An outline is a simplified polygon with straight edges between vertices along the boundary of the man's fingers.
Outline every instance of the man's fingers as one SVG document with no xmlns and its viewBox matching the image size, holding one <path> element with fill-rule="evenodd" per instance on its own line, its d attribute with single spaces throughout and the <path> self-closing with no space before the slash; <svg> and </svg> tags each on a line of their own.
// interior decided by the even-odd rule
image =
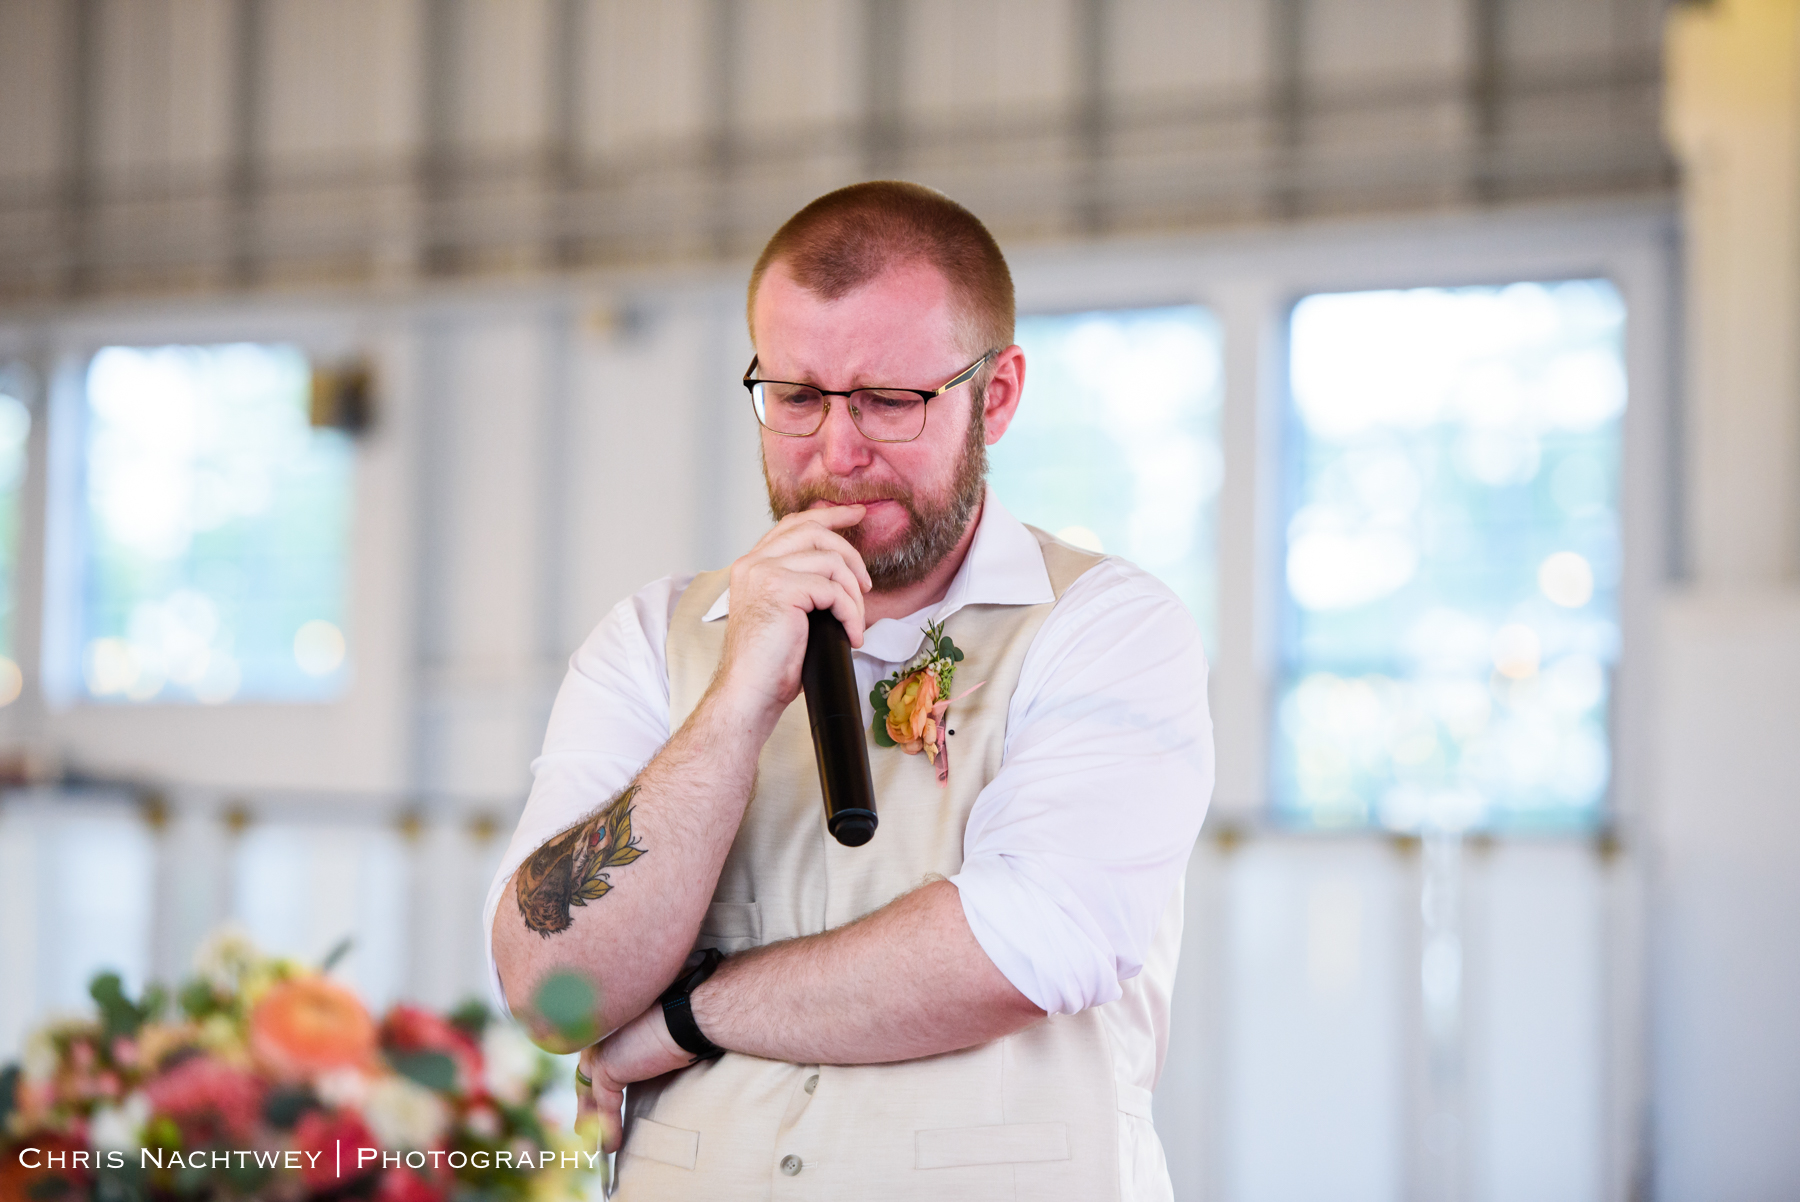
<svg viewBox="0 0 1800 1202">
<path fill-rule="evenodd" d="M 821 506 L 794 513 L 783 519 L 783 523 L 813 522 L 835 529 L 853 525 L 860 521 L 866 512 L 866 507 L 858 502 L 849 504 Z"/>
<path fill-rule="evenodd" d="M 603 1153 L 616 1152 L 622 1141 L 622 1121 L 623 1089 L 615 1086 L 601 1064 L 599 1044 L 584 1048 L 577 1060 L 577 1071 L 592 1084 L 584 1086 L 576 1079 L 578 1103 L 576 1127 L 585 1136 L 590 1130 L 595 1132 L 596 1146 Z"/>
<path fill-rule="evenodd" d="M 797 575 L 810 575 L 825 578 L 835 583 L 848 594 L 856 598 L 860 610 L 863 591 L 861 581 L 848 564 L 839 556 L 827 551 L 818 551 L 784 558 L 781 566 Z"/>
<path fill-rule="evenodd" d="M 612 1153 L 618 1151 L 622 1143 L 622 1117 L 623 1093 L 610 1093 L 608 1104 L 601 1107 L 599 1111 L 601 1126 L 599 1149 L 602 1153 Z"/>
<path fill-rule="evenodd" d="M 860 553 L 836 530 L 816 521 L 800 520 L 803 516 L 823 513 L 853 511 L 860 515 L 863 507 L 857 506 L 834 510 L 807 511 L 807 515 L 793 515 L 771 530 L 751 553 L 751 558 L 758 560 L 779 559 L 809 550 L 827 551 L 837 554 L 849 564 L 857 578 L 861 591 L 871 591 L 872 583 Z"/>
<path fill-rule="evenodd" d="M 860 647 L 865 633 L 862 598 L 860 593 L 854 593 L 839 579 L 813 577 L 816 583 L 809 593 L 812 610 L 829 609 L 844 627 L 852 646 Z"/>
</svg>

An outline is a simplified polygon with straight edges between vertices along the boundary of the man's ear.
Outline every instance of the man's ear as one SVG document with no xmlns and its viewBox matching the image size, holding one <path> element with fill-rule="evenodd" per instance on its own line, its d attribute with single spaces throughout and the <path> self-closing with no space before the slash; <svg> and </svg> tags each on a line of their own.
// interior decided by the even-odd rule
<svg viewBox="0 0 1800 1202">
<path fill-rule="evenodd" d="M 1025 376 L 1025 358 L 1022 348 L 1015 344 L 1002 350 L 997 357 L 984 396 L 984 417 L 987 445 L 996 444 L 1008 429 L 1020 403 Z"/>
</svg>

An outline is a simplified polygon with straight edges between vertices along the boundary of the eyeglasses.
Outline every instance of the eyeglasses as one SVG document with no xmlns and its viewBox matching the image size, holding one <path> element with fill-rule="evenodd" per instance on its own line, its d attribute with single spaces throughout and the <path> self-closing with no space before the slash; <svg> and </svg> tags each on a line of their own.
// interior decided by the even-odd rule
<svg viewBox="0 0 1800 1202">
<path fill-rule="evenodd" d="M 759 422 L 771 432 L 788 437 L 807 437 L 819 431 L 831 407 L 830 397 L 845 396 L 852 420 L 864 436 L 874 441 L 902 443 L 914 440 L 924 431 L 927 403 L 973 378 L 983 365 L 1000 352 L 991 349 L 936 390 L 865 388 L 847 391 L 827 390 L 804 384 L 753 378 L 759 361 L 754 356 L 743 380 Z"/>
</svg>

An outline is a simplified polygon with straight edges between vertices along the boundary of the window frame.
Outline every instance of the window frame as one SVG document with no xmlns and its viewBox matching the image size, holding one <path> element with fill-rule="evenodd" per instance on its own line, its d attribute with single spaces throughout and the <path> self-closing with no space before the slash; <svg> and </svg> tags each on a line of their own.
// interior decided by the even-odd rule
<svg viewBox="0 0 1800 1202">
<path fill-rule="evenodd" d="M 1678 525 L 1680 436 L 1675 405 L 1679 385 L 1678 216 L 1670 201 L 1637 199 L 1524 210 L 1370 219 L 1216 235 L 1146 239 L 1016 255 L 1013 267 L 1020 312 L 1032 314 L 1196 303 L 1212 310 L 1224 330 L 1223 485 L 1218 498 L 1218 627 L 1208 682 L 1219 768 L 1209 822 L 1259 825 L 1275 814 L 1271 778 L 1274 709 L 1281 670 L 1285 495 L 1290 467 L 1288 333 L 1291 309 L 1307 295 L 1398 288 L 1500 285 L 1525 280 L 1605 278 L 1617 288 L 1627 309 L 1624 354 L 1630 394 L 1623 420 L 1619 506 L 1623 568 L 1619 589 L 1620 648 L 1612 679 L 1607 826 L 1636 826 L 1652 804 L 1653 693 L 1642 683 L 1654 672 L 1654 606 L 1659 587 L 1684 571 Z"/>
<path fill-rule="evenodd" d="M 401 369 L 406 340 L 367 336 L 368 315 L 359 306 L 288 302 L 249 308 L 214 301 L 160 307 L 154 317 L 72 312 L 31 327 L 0 328 L 0 354 L 16 347 L 38 376 L 22 512 L 15 643 L 27 682 L 19 702 L 0 711 L 0 742 L 31 747 L 105 778 L 166 780 L 231 789 L 404 790 L 411 776 L 413 646 L 409 638 L 413 552 L 409 373 Z M 371 355 L 380 383 L 378 422 L 356 440 L 344 618 L 354 669 L 337 697 L 319 701 L 234 700 L 215 706 L 182 703 L 110 704 L 87 699 L 80 677 L 80 604 L 85 558 L 86 371 L 95 353 L 107 346 L 215 345 L 232 343 L 282 343 L 298 346 L 314 363 Z"/>
</svg>

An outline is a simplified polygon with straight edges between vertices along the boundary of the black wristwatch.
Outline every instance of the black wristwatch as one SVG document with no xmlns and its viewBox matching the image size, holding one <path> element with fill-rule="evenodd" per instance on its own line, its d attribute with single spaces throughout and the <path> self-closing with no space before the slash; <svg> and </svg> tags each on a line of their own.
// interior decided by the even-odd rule
<svg viewBox="0 0 1800 1202">
<path fill-rule="evenodd" d="M 692 953 L 685 963 L 682 973 L 660 996 L 659 1000 L 671 1036 L 678 1045 L 693 1056 L 693 1063 L 716 1060 L 725 1054 L 725 1050 L 712 1043 L 699 1029 L 690 1008 L 690 992 L 710 977 L 726 956 L 714 947 Z"/>
</svg>

